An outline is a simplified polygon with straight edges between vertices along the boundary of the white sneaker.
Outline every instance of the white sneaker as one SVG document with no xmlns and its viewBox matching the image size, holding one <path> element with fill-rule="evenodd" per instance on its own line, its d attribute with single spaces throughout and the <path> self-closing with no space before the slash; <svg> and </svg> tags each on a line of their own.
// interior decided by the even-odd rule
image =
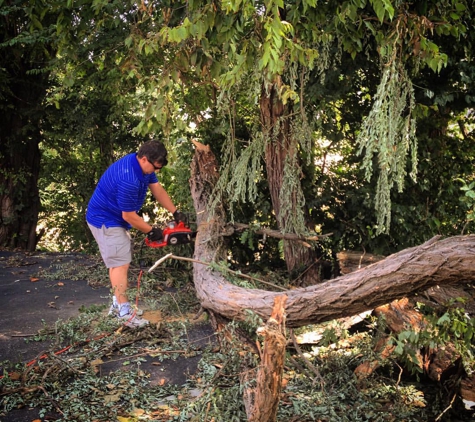
<svg viewBox="0 0 475 422">
<path fill-rule="evenodd" d="M 131 309 L 128 313 L 123 316 L 119 316 L 118 312 L 117 314 L 117 318 L 121 321 L 122 321 L 124 325 L 130 328 L 141 328 L 149 324 L 149 321 L 145 319 L 138 317 L 136 313 L 132 310 Z"/>
<path fill-rule="evenodd" d="M 113 303 L 110 307 L 108 314 L 110 316 L 114 316 L 114 317 L 119 315 L 119 307 L 118 305 Z M 135 312 L 136 316 L 142 316 L 144 312 L 142 309 L 137 308 Z"/>
</svg>

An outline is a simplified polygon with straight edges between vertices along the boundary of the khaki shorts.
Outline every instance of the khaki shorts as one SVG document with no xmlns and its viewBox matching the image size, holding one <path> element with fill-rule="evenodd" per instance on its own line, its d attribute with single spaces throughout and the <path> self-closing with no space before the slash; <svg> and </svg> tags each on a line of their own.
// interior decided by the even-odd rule
<svg viewBox="0 0 475 422">
<path fill-rule="evenodd" d="M 121 227 L 113 227 L 107 228 L 104 226 L 97 228 L 89 224 L 88 225 L 98 245 L 103 260 L 107 268 L 113 268 L 129 264 L 132 260 L 132 247 L 130 235 L 128 231 Z"/>
</svg>

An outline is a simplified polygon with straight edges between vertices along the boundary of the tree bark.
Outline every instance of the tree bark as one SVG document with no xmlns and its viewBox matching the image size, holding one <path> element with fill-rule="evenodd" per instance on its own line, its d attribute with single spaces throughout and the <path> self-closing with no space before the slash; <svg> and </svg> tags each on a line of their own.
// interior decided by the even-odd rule
<svg viewBox="0 0 475 422">
<path fill-rule="evenodd" d="M 49 85 L 49 74 L 45 71 L 39 73 L 39 69 L 46 69 L 46 65 L 54 54 L 45 38 L 34 43 L 11 42 L 23 32 L 27 32 L 29 13 L 34 15 L 34 11 L 19 6 L 0 17 L 0 36 L 2 43 L 11 45 L 1 47 L 1 60 L 4 73 L 0 90 L 0 107 L 2 118 L 2 128 L 0 132 L 0 247 L 17 248 L 34 252 L 37 242 L 36 229 L 40 207 L 38 183 L 40 168 L 40 154 L 39 145 L 43 138 L 41 125 L 45 115 L 45 107 L 43 101 Z M 28 31 L 28 38 L 33 38 Z"/>
<path fill-rule="evenodd" d="M 280 295 L 275 298 L 275 302 L 272 314 L 265 326 L 261 327 L 257 330 L 258 335 L 264 338 L 264 346 L 261 358 L 261 364 L 258 369 L 255 388 L 251 388 L 245 389 L 244 396 L 248 419 L 249 422 L 272 422 L 276 420 L 282 385 L 282 381 L 285 359 L 286 344 L 285 331 L 285 303 L 288 296 Z M 249 375 L 248 371 L 245 375 Z"/>
<path fill-rule="evenodd" d="M 39 92 L 32 87 L 35 82 L 30 80 L 31 85 L 26 82 L 28 78 L 25 74 L 23 81 L 25 85 L 17 89 L 15 95 L 22 100 L 13 100 L 13 111 L 4 115 L 5 120 L 0 137 L 0 185 L 2 189 L 0 193 L 0 246 L 12 248 L 18 248 L 28 251 L 34 251 L 37 243 L 36 229 L 40 207 L 40 201 L 38 183 L 40 168 L 40 156 L 39 144 L 42 138 L 40 132 L 40 121 L 33 121 L 35 113 L 31 104 L 35 104 L 39 107 L 43 92 Z M 37 82 L 39 84 L 44 83 L 42 76 Z"/>
<path fill-rule="evenodd" d="M 297 327 L 358 314 L 403 297 L 412 295 L 437 285 L 451 285 L 475 281 L 475 235 L 447 237 L 446 239 L 435 237 L 422 245 L 404 250 L 365 268 L 320 284 L 286 292 L 288 298 L 286 306 L 286 322 L 288 327 Z M 251 310 L 266 321 L 271 315 L 275 298 L 283 293 L 256 289 L 246 289 L 230 284 L 220 273 L 206 265 L 195 262 L 193 269 L 195 288 L 202 307 L 231 319 L 244 320 L 246 316 L 245 310 Z M 202 262 L 226 261 L 226 252 L 220 239 L 219 233 L 225 222 L 223 208 L 210 217 L 207 208 L 208 198 L 218 176 L 216 159 L 209 149 L 205 150 L 197 148 L 192 164 L 191 191 L 197 215 L 198 232 L 195 244 L 194 258 Z"/>
<path fill-rule="evenodd" d="M 300 162 L 296 157 L 298 153 L 298 141 L 292 131 L 292 107 L 288 104 L 284 105 L 279 93 L 282 87 L 282 81 L 278 77 L 274 84 L 263 85 L 260 100 L 260 110 L 262 131 L 267 140 L 265 151 L 265 158 L 267 178 L 274 212 L 279 230 L 283 232 L 290 232 L 292 228 L 290 222 L 297 213 L 296 208 L 301 206 L 298 202 L 298 192 L 299 186 L 295 186 L 283 195 L 284 177 L 286 169 L 290 162 Z M 285 261 L 289 272 L 293 273 L 308 269 L 302 277 L 305 285 L 307 277 L 318 278 L 320 273 L 318 254 L 315 250 L 304 246 L 299 242 L 292 242 L 283 240 Z M 300 166 L 292 171 L 301 172 Z M 282 206 L 283 201 L 290 205 Z"/>
</svg>

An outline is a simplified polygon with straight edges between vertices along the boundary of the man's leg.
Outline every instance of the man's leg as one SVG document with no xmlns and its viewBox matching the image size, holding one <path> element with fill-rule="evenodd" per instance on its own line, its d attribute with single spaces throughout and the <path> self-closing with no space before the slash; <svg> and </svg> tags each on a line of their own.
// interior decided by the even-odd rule
<svg viewBox="0 0 475 422">
<path fill-rule="evenodd" d="M 125 319 L 125 325 L 134 328 L 142 327 L 148 324 L 147 320 L 140 318 L 137 314 L 137 310 L 133 310 L 128 300 L 127 292 L 129 263 L 121 266 L 109 268 L 109 274 L 113 293 L 117 301 L 117 307 L 118 317 Z"/>
<path fill-rule="evenodd" d="M 128 301 L 127 291 L 128 283 L 128 271 L 130 264 L 126 264 L 118 267 L 109 268 L 109 275 L 113 293 L 116 299 L 119 306 L 124 303 Z"/>
<path fill-rule="evenodd" d="M 125 322 L 127 326 L 135 328 L 148 324 L 148 321 L 135 316 L 143 313 L 135 310 L 132 314 L 131 306 L 128 302 L 127 292 L 128 282 L 128 271 L 132 257 L 131 242 L 129 233 L 125 229 L 118 227 L 107 228 L 105 227 L 99 228 L 89 225 L 90 228 L 98 244 L 103 260 L 109 270 L 109 275 L 115 302 L 111 307 L 109 314 L 118 316 L 120 318 L 130 315 L 132 317 Z"/>
</svg>

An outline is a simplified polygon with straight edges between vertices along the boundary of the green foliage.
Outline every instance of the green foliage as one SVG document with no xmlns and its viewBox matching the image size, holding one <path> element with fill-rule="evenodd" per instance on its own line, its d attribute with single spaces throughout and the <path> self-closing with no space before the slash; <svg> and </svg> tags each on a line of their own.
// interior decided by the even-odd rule
<svg viewBox="0 0 475 422">
<path fill-rule="evenodd" d="M 1 203 L 9 205 L 1 207 L 0 216 L 2 227 L 0 235 L 0 246 L 5 247 L 16 247 L 32 251 L 36 247 L 35 231 L 40 202 L 37 184 L 39 168 L 39 153 L 38 146 L 45 138 L 43 128 L 45 113 L 43 102 L 50 86 L 49 76 L 51 72 L 51 62 L 56 52 L 55 35 L 52 26 L 57 14 L 41 1 L 33 1 L 27 4 L 20 1 L 0 2 L 0 55 L 2 63 L 0 71 L 0 112 L 2 116 L 2 126 L 0 132 L 0 199 Z"/>
<path fill-rule="evenodd" d="M 470 162 L 471 127 L 457 128 L 451 123 L 472 119 L 465 111 L 473 102 L 473 74 L 470 50 L 473 36 L 467 30 L 471 17 L 467 1 L 427 2 L 423 4 L 399 3 L 383 0 L 319 4 L 314 1 L 253 3 L 245 1 L 214 4 L 198 1 L 190 3 L 165 2 L 159 7 L 138 6 L 133 2 L 35 3 L 29 8 L 2 3 L 3 16 L 23 13 L 27 18 L 20 36 L 6 39 L 2 52 L 31 48 L 32 57 L 43 54 L 38 47 L 52 41 L 51 59 L 58 50 L 55 60 L 28 70 L 30 76 L 50 76 L 42 123 L 42 170 L 40 184 L 43 210 L 41 222 L 46 232 L 40 247 L 59 250 L 88 248 L 89 238 L 82 216 L 96 180 L 111 160 L 135 149 L 142 140 L 156 136 L 164 136 L 174 161 L 162 177 L 181 209 L 193 211 L 187 184 L 192 146 L 174 140 L 197 135 L 217 153 L 223 166 L 215 200 L 230 209 L 231 219 L 275 226 L 268 190 L 264 148 L 279 137 L 263 140 L 258 99 L 267 83 L 280 83 L 277 98 L 294 113 L 273 128 L 278 136 L 290 124 L 289 135 L 298 141 L 298 152 L 286 158 L 281 199 L 284 230 L 302 232 L 304 223 L 335 234 L 335 247 L 363 247 L 386 252 L 424 240 L 435 232 L 448 234 L 460 231 L 460 211 L 453 200 L 452 180 L 471 177 L 458 163 Z M 445 158 L 456 161 L 452 171 L 444 167 L 437 182 L 431 180 L 430 171 L 443 168 L 444 159 L 436 160 L 434 150 L 447 151 L 444 144 L 434 145 L 441 138 L 421 129 L 425 119 L 455 138 L 464 132 L 463 155 L 452 144 Z M 279 260 L 278 242 L 255 242 L 239 249 L 239 239 L 230 241 L 231 255 L 252 263 L 259 246 L 259 256 Z M 9 172 L 6 165 L 1 169 L 17 176 L 16 185 L 27 179 L 29 170 Z M 364 160 L 365 176 L 359 169 L 355 147 L 366 154 Z M 329 150 L 344 157 L 339 164 L 328 166 Z M 417 183 L 405 178 L 406 172 L 414 174 L 417 163 L 419 175 Z M 145 212 L 153 216 L 153 203 L 148 203 Z M 26 209 L 22 199 L 15 204 L 19 211 Z M 2 70 L 0 77 L 6 82 L 12 79 Z M 417 119 L 417 150 L 413 119 Z M 5 84 L 1 94 L 6 96 L 10 85 Z M 452 118 L 444 108 L 455 110 Z M 6 112 L 14 103 L 5 103 Z M 188 124 L 196 124 L 195 134 Z"/>
<path fill-rule="evenodd" d="M 373 156 L 377 157 L 379 169 L 379 176 L 376 191 L 375 205 L 377 213 L 377 223 L 376 234 L 389 233 L 391 217 L 391 203 L 390 194 L 393 184 L 397 186 L 400 193 L 403 189 L 406 172 L 406 157 L 411 150 L 411 158 L 412 164 L 411 177 L 415 180 L 417 169 L 417 141 L 415 137 L 415 122 L 411 113 L 415 106 L 413 88 L 412 84 L 402 64 L 394 61 L 383 70 L 383 76 L 374 99 L 372 110 L 364 122 L 358 141 L 360 145 L 359 153 L 365 152 L 362 166 L 365 170 L 366 179 L 369 180 L 373 171 Z"/>
<path fill-rule="evenodd" d="M 226 188 L 230 202 L 255 202 L 258 195 L 258 182 L 262 176 L 262 161 L 265 143 L 262 136 L 256 138 L 251 141 L 247 148 L 244 148 L 242 153 L 236 161 L 228 160 L 227 165 L 233 170 L 228 172 L 230 173 L 230 178 Z"/>
<path fill-rule="evenodd" d="M 470 224 L 475 221 L 475 181 L 468 183 L 460 179 L 459 180 L 463 184 L 460 190 L 464 192 L 464 196 L 460 200 L 466 208 L 466 224 L 464 228 Z"/>
<path fill-rule="evenodd" d="M 221 348 L 227 352 L 205 353 L 200 361 L 197 387 L 202 388 L 202 394 L 197 400 L 190 402 L 182 409 L 179 420 L 206 421 L 212 419 L 238 422 L 247 419 L 242 399 L 242 387 L 239 381 L 242 370 L 245 366 L 256 367 L 256 356 L 242 350 L 237 329 L 234 323 L 230 323 L 220 337 Z M 250 381 L 253 377 L 248 377 Z"/>
<path fill-rule="evenodd" d="M 3 413 L 25 406 L 37 408 L 44 419 L 59 409 L 63 415 L 57 415 L 59 421 L 78 420 L 152 419 L 210 421 L 247 420 L 243 400 L 244 389 L 255 387 L 256 372 L 260 367 L 259 357 L 243 344 L 243 334 L 251 341 L 256 339 L 256 329 L 264 323 L 257 314 L 248 311 L 246 321 L 227 324 L 217 341 L 211 331 L 209 343 L 202 347 L 204 321 L 195 322 L 188 315 L 196 315 L 196 304 L 191 303 L 192 290 L 182 279 L 184 271 L 176 271 L 169 267 L 158 274 L 150 274 L 143 278 L 141 299 L 166 313 L 158 325 L 137 331 L 117 330 L 116 322 L 105 315 L 104 307 L 92 306 L 71 320 L 58 322 L 52 327 L 44 327 L 36 340 L 54 339 L 53 349 L 44 353 L 47 357 L 31 367 L 3 362 L 4 376 L 0 380 Z M 374 329 L 385 329 L 380 320 L 372 326 L 372 331 L 349 333 L 334 321 L 326 324 L 299 328 L 299 333 L 314 331 L 324 334 L 319 344 L 301 344 L 301 354 L 289 344 L 285 361 L 284 382 L 278 410 L 278 419 L 283 421 L 298 420 L 312 421 L 329 420 L 337 422 L 374 421 L 387 422 L 397 417 L 409 420 L 432 420 L 445 411 L 447 417 L 463 417 L 473 412 L 463 412 L 443 400 L 445 391 L 430 383 L 420 383 L 412 376 L 401 377 L 398 368 L 390 362 L 404 363 L 400 354 L 380 363 L 379 369 L 365 379 L 359 380 L 353 372 L 361 363 L 378 359 L 374 349 Z M 463 308 L 455 307 L 435 316 L 431 310 L 421 308 L 431 319 L 435 328 L 432 332 L 434 344 L 458 335 L 466 357 L 473 352 L 474 323 L 465 314 Z M 178 357 L 199 360 L 197 371 L 189 374 L 185 385 L 159 385 L 151 380 L 144 363 L 151 359 L 162 368 L 176 370 Z M 408 331 L 397 339 L 406 347 L 410 344 L 421 348 L 424 338 Z M 116 363 L 114 369 L 97 373 L 98 368 L 114 352 L 114 357 L 108 364 Z M 67 265 L 51 268 L 62 279 L 67 273 Z M 89 279 L 97 278 L 96 269 L 90 267 Z M 52 352 L 60 349 L 62 354 L 54 356 Z M 68 344 L 74 347 L 63 350 Z M 458 300 L 454 305 L 464 304 Z M 42 389 L 34 388 L 40 383 Z"/>
<path fill-rule="evenodd" d="M 474 346 L 475 332 L 475 319 L 465 312 L 463 307 L 464 299 L 460 298 L 450 302 L 447 306 L 447 309 L 441 316 L 423 304 L 419 304 L 420 309 L 424 312 L 424 316 L 427 321 L 427 325 L 420 330 L 409 329 L 402 331 L 396 336 L 392 336 L 389 342 L 395 346 L 393 353 L 394 357 L 404 363 L 405 367 L 413 373 L 422 373 L 421 362 L 416 352 L 423 349 L 431 350 L 449 345 L 453 345 L 460 357 L 463 365 L 468 374 L 470 374 L 475 371 L 475 350 Z M 454 355 L 454 360 L 458 357 Z"/>
</svg>

